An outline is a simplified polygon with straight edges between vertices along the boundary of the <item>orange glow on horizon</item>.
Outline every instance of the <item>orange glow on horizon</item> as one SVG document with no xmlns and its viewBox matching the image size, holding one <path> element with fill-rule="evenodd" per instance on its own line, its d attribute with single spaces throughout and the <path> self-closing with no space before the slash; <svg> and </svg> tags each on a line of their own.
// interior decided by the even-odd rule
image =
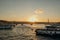
<svg viewBox="0 0 60 40">
<path fill-rule="evenodd" d="M 38 21 L 36 17 L 35 16 L 33 16 L 31 17 L 26 21 L 32 22 L 34 22 Z"/>
</svg>

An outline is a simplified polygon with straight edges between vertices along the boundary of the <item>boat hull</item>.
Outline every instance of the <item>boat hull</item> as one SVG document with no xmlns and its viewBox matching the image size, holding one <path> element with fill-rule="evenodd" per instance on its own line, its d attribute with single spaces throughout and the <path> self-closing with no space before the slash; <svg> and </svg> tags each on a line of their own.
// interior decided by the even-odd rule
<svg viewBox="0 0 60 40">
<path fill-rule="evenodd" d="M 0 25 L 0 30 L 3 29 L 13 29 L 14 25 Z"/>
<path fill-rule="evenodd" d="M 36 29 L 35 31 L 37 36 L 41 36 L 39 35 L 44 36 L 55 37 L 60 37 L 60 29 L 58 32 L 56 29 L 56 31 L 43 29 Z"/>
</svg>

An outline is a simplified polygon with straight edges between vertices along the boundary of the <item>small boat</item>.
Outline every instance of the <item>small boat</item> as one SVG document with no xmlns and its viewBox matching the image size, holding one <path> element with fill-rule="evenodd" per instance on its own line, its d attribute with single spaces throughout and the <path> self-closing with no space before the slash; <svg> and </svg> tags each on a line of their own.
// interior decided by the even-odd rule
<svg viewBox="0 0 60 40">
<path fill-rule="evenodd" d="M 36 35 L 40 35 L 51 36 L 56 36 L 54 37 L 59 36 L 60 36 L 60 23 L 59 25 L 55 24 L 54 25 L 50 25 L 44 26 L 47 28 L 43 29 L 37 29 L 35 30 L 36 34 Z"/>
<path fill-rule="evenodd" d="M 12 29 L 16 26 L 12 24 L 13 25 L 7 24 L 3 25 L 0 25 L 0 29 Z"/>
</svg>

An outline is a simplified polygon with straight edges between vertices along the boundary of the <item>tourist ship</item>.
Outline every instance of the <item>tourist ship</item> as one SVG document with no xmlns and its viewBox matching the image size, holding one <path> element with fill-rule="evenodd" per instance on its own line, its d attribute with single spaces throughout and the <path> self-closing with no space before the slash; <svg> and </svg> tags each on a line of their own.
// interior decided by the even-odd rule
<svg viewBox="0 0 60 40">
<path fill-rule="evenodd" d="M 36 34 L 36 35 L 40 35 L 51 36 L 58 36 L 56 35 L 60 36 L 60 24 L 52 24 L 54 25 L 49 25 L 45 26 L 45 29 L 37 29 L 35 30 Z"/>
</svg>

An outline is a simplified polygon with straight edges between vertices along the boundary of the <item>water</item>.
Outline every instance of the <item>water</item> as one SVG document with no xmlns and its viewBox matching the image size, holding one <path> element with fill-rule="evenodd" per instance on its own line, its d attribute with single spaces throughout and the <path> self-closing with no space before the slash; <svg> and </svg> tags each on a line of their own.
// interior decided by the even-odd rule
<svg viewBox="0 0 60 40">
<path fill-rule="evenodd" d="M 45 28 L 43 24 L 33 25 L 31 25 L 27 24 L 29 25 L 25 24 L 23 26 L 21 25 L 17 25 L 14 29 L 10 30 L 0 30 L 0 40 L 60 40 L 59 38 L 54 38 L 41 36 L 36 36 L 35 31 L 35 29 L 40 28 L 42 29 Z"/>
</svg>

